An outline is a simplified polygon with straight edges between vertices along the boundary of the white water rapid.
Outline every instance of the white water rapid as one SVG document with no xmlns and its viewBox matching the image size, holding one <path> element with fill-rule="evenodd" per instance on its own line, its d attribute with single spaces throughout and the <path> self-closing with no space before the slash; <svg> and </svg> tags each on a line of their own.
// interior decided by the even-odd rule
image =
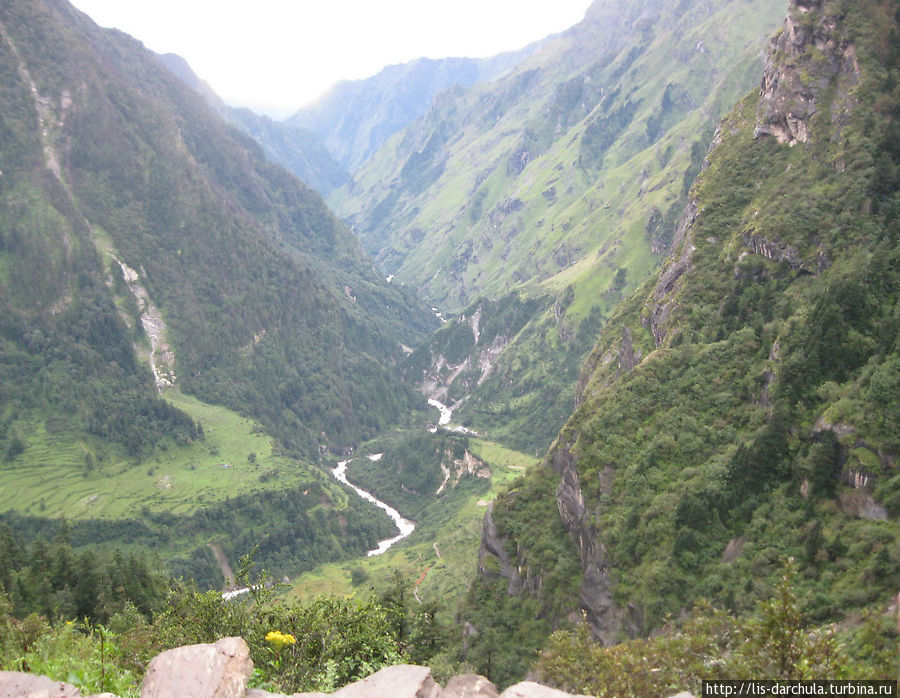
<svg viewBox="0 0 900 698">
<path fill-rule="evenodd" d="M 452 415 L 452 409 L 437 400 L 432 398 L 428 400 L 428 404 L 438 409 L 440 413 L 438 424 L 438 426 L 444 426 L 450 423 Z M 433 432 L 437 430 L 434 428 Z"/>
<path fill-rule="evenodd" d="M 367 553 L 368 557 L 384 553 L 394 544 L 411 534 L 415 527 L 414 523 L 402 517 L 396 509 L 379 500 L 370 493 L 349 482 L 346 475 L 348 461 L 341 461 L 331 472 L 338 481 L 350 487 L 361 497 L 374 504 L 386 512 L 394 522 L 400 532 L 397 536 L 380 541 L 377 547 Z"/>
</svg>

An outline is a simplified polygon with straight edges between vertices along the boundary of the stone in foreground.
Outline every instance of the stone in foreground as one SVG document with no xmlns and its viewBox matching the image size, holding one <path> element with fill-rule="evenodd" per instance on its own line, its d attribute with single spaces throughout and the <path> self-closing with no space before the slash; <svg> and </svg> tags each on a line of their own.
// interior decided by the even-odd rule
<svg viewBox="0 0 900 698">
<path fill-rule="evenodd" d="M 386 667 L 364 679 L 344 687 L 333 694 L 334 698 L 438 698 L 441 693 L 441 689 L 431 676 L 430 668 L 416 665 L 396 665 Z"/>
<path fill-rule="evenodd" d="M 241 637 L 229 637 L 212 644 L 193 645 L 174 649 L 159 654 L 151 661 L 144 678 L 141 694 L 141 698 L 170 698 L 174 696 L 190 696 L 194 698 L 243 698 L 253 669 L 253 665 L 246 642 Z"/>
<path fill-rule="evenodd" d="M 483 676 L 475 674 L 464 674 L 452 677 L 441 694 L 441 698 L 498 698 L 498 692 L 495 685 L 489 680 Z"/>
</svg>

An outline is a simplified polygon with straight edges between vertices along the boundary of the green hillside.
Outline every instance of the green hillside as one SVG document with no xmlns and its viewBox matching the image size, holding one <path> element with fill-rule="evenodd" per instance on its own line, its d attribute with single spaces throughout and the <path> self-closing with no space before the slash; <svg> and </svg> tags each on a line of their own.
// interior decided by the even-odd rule
<svg viewBox="0 0 900 698">
<path fill-rule="evenodd" d="M 153 546 L 162 523 L 146 523 L 154 516 L 192 518 L 191 535 L 171 534 L 160 547 L 166 556 L 202 549 L 212 533 L 227 528 L 226 553 L 244 554 L 260 541 L 268 562 L 286 571 L 364 551 L 390 524 L 380 513 L 364 510 L 315 465 L 322 451 L 349 447 L 391 425 L 406 423 L 425 403 L 401 377 L 402 344 L 414 344 L 438 322 L 407 290 L 384 283 L 354 236 L 311 189 L 265 158 L 260 147 L 228 124 L 138 42 L 119 32 L 102 30 L 62 0 L 15 0 L 0 6 L 0 395 L 0 510 L 38 532 L 59 518 L 116 520 L 100 526 L 84 525 L 81 543 L 101 539 Z M 276 502 L 279 491 L 290 497 L 291 523 L 262 526 L 275 512 L 247 514 L 237 502 Z M 208 559 L 195 570 L 207 582 Z"/>
<path fill-rule="evenodd" d="M 703 598 L 741 615 L 768 598 L 787 558 L 796 559 L 803 624 L 853 626 L 867 607 L 879 617 L 895 593 L 900 566 L 897 454 L 900 418 L 897 329 L 898 260 L 898 126 L 899 14 L 895 4 L 872 0 L 793 1 L 788 20 L 769 48 L 762 87 L 743 99 L 717 130 L 705 169 L 695 183 L 670 256 L 660 271 L 616 309 L 584 367 L 575 411 L 543 462 L 493 505 L 494 542 L 462 618 L 483 627 L 468 656 L 481 668 L 501 651 L 488 638 L 517 633 L 539 647 L 545 634 L 578 608 L 604 645 L 655 632 Z M 515 676 L 522 667 L 519 655 L 504 660 Z"/>
<path fill-rule="evenodd" d="M 437 336 L 425 356 L 415 356 L 417 368 L 444 375 L 438 386 L 458 402 L 456 416 L 477 430 L 521 450 L 542 455 L 572 410 L 579 368 L 616 305 L 653 272 L 668 251 L 692 180 L 699 170 L 716 122 L 758 79 L 765 41 L 784 14 L 781 0 L 692 4 L 658 1 L 639 4 L 608 1 L 594 3 L 581 23 L 551 40 L 507 76 L 468 90 L 451 90 L 437 97 L 427 115 L 393 138 L 355 174 L 354 182 L 332 193 L 330 200 L 392 280 L 415 288 L 461 327 L 451 332 L 459 339 L 477 312 L 490 331 L 474 337 L 475 352 L 453 361 Z M 495 341 L 489 374 L 484 373 L 482 352 Z"/>
<path fill-rule="evenodd" d="M 655 264 L 647 248 L 664 251 L 675 221 L 670 209 L 678 203 L 695 142 L 703 154 L 714 124 L 757 79 L 764 40 L 776 26 L 784 9 L 780 2 L 719 2 L 688 8 L 676 2 L 624 3 L 607 0 L 593 4 L 583 21 L 518 65 L 510 75 L 470 90 L 451 90 L 439 96 L 426 115 L 396 136 L 354 175 L 354 183 L 335 192 L 330 199 L 339 214 L 347 219 L 385 271 L 418 288 L 441 309 L 458 310 L 482 295 L 495 296 L 523 282 L 543 282 L 550 288 L 561 289 L 590 273 L 602 274 L 595 287 L 602 291 L 620 265 L 631 271 L 631 288 Z M 668 216 L 668 228 L 654 219 Z"/>
</svg>

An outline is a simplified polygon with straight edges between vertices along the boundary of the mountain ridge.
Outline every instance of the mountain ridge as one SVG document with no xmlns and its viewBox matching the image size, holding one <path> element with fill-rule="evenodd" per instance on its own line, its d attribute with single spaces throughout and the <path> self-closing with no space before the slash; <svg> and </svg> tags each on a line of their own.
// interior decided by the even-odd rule
<svg viewBox="0 0 900 698">
<path fill-rule="evenodd" d="M 470 595 L 467 619 L 478 627 L 479 616 L 508 629 L 533 626 L 532 615 L 502 620 L 501 609 L 512 614 L 506 593 L 516 591 L 544 621 L 544 632 L 580 610 L 594 635 L 606 645 L 647 634 L 703 597 L 737 613 L 746 611 L 755 596 L 766 598 L 786 559 L 794 558 L 802 571 L 807 618 L 816 623 L 834 623 L 868 606 L 878 607 L 895 592 L 890 582 L 900 563 L 897 534 L 897 400 L 881 401 L 897 380 L 897 260 L 896 91 L 898 13 L 882 2 L 791 0 L 787 21 L 771 42 L 761 87 L 742 100 L 720 125 L 679 227 L 672 254 L 660 270 L 616 309 L 582 371 L 577 408 L 543 461 L 496 503 L 484 527 L 479 580 Z"/>
<path fill-rule="evenodd" d="M 492 360 L 491 376 L 475 377 L 471 370 L 480 360 L 472 354 L 467 368 L 456 374 L 464 359 L 438 370 L 442 348 L 435 346 L 429 361 L 432 375 L 443 371 L 458 407 L 456 414 L 470 427 L 532 454 L 546 449 L 571 410 L 579 366 L 615 305 L 649 275 L 667 252 L 691 182 L 700 166 L 717 117 L 758 80 L 765 37 L 776 27 L 781 1 L 711 4 L 682 11 L 678 3 L 660 2 L 622 7 L 612 0 L 593 4 L 584 21 L 546 44 L 508 75 L 487 86 L 444 92 L 425 116 L 394 137 L 356 173 L 354 182 L 334 191 L 328 200 L 358 233 L 375 261 L 398 282 L 416 288 L 461 327 L 480 305 L 485 313 L 518 299 L 534 309 L 527 323 L 502 328 L 504 350 Z"/>
<path fill-rule="evenodd" d="M 138 530 L 142 544 L 163 546 L 168 562 L 184 554 L 197 565 L 198 580 L 211 581 L 209 553 L 198 531 L 213 535 L 211 520 L 227 528 L 248 525 L 222 544 L 234 561 L 260 542 L 266 561 L 289 570 L 367 550 L 389 521 L 351 500 L 316 463 L 325 452 L 350 448 L 390 424 L 402 424 L 424 409 L 424 401 L 399 375 L 403 341 L 412 345 L 438 322 L 408 291 L 385 284 L 351 232 L 329 211 L 321 197 L 282 168 L 267 161 L 259 145 L 227 123 L 137 41 L 118 31 L 101 29 L 63 0 L 17 0 L 0 6 L 0 285 L 3 407 L 0 416 L 0 478 L 5 484 L 3 502 L 17 521 L 54 519 L 62 514 L 109 521 L 86 529 L 100 536 Z M 181 529 L 147 521 L 175 512 L 192 522 Z M 269 514 L 256 510 L 253 500 L 277 502 Z M 290 519 L 278 519 L 278 494 L 293 494 L 280 508 Z M 181 559 L 177 572 L 189 571 L 191 563 Z M 240 504 L 231 509 L 223 503 L 232 495 Z"/>
<path fill-rule="evenodd" d="M 425 112 L 432 100 L 445 90 L 491 80 L 510 70 L 525 57 L 535 52 L 547 39 L 542 39 L 516 51 L 509 51 L 487 58 L 446 58 L 442 59 L 420 58 L 409 62 L 387 66 L 368 79 L 340 81 L 315 102 L 299 110 L 283 121 L 287 126 L 306 129 L 316 134 L 338 161 L 352 174 L 394 133 Z M 359 114 L 366 114 L 360 121 Z"/>
</svg>

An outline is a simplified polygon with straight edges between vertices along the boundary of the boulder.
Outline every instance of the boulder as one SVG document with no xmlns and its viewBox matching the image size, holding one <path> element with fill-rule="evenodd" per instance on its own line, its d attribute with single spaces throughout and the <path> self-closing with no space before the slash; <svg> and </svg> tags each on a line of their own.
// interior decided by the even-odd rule
<svg viewBox="0 0 900 698">
<path fill-rule="evenodd" d="M 259 688 L 251 688 L 247 693 L 245 698 L 328 698 L 328 693 L 292 693 L 291 695 L 287 696 L 282 693 L 270 693 Z"/>
<path fill-rule="evenodd" d="M 498 692 L 495 685 L 485 677 L 475 674 L 464 674 L 453 677 L 448 683 L 441 694 L 440 698 L 498 698 Z"/>
<path fill-rule="evenodd" d="M 384 668 L 366 678 L 349 685 L 332 694 L 336 698 L 438 698 L 441 694 L 441 689 L 431 676 L 431 670 L 427 667 L 411 665 L 397 665 Z"/>
<path fill-rule="evenodd" d="M 45 676 L 18 672 L 0 671 L 0 698 L 82 698 L 80 691 L 75 687 L 69 684 L 53 680 Z"/>
<path fill-rule="evenodd" d="M 240 636 L 220 639 L 216 644 L 199 644 L 169 650 L 158 655 L 150 662 L 142 684 L 141 698 L 170 698 L 174 696 L 191 696 L 195 698 L 243 698 L 253 669 L 253 665 L 246 642 Z"/>
<path fill-rule="evenodd" d="M 523 681 L 508 688 L 500 694 L 500 698 L 573 698 L 571 694 L 530 681 Z M 574 698 L 585 698 L 587 697 L 577 696 Z"/>
</svg>

